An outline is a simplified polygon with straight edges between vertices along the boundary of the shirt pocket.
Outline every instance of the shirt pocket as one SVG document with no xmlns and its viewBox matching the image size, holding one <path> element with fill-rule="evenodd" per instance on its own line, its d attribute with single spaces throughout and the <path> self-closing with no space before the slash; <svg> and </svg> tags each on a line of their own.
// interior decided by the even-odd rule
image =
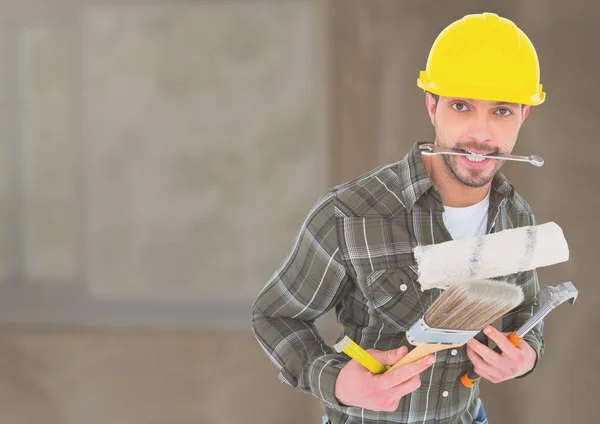
<svg viewBox="0 0 600 424">
<path fill-rule="evenodd" d="M 372 272 L 366 279 L 366 294 L 373 312 L 383 321 L 396 331 L 404 332 L 415 322 L 422 317 L 428 306 L 432 303 L 436 290 L 431 290 L 422 293 L 420 285 L 417 281 L 416 266 L 409 266 L 400 267 Z"/>
</svg>

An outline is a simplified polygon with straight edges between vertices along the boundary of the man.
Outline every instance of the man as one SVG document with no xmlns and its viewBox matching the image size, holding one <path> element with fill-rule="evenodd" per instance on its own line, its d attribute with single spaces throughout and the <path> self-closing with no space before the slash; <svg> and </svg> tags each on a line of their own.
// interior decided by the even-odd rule
<svg viewBox="0 0 600 424">
<path fill-rule="evenodd" d="M 460 376 L 473 364 L 480 377 L 496 383 L 530 374 L 544 349 L 541 323 L 515 348 L 502 333 L 489 325 L 484 332 L 504 351 L 500 355 L 489 348 L 484 335 L 482 343 L 474 339 L 460 349 L 442 351 L 388 373 L 375 375 L 324 343 L 313 322 L 334 307 L 346 334 L 384 364 L 393 365 L 407 353 L 406 330 L 421 316 L 440 290 L 420 290 L 412 251 L 414 247 L 536 224 L 532 210 L 499 170 L 503 162 L 491 159 L 473 159 L 462 156 L 421 156 L 417 142 L 401 161 L 380 167 L 353 180 L 332 188 L 320 198 L 308 215 L 287 259 L 260 293 L 253 308 L 253 329 L 258 341 L 280 372 L 279 379 L 297 389 L 316 396 L 325 407 L 324 423 L 483 423 L 488 421 L 479 397 L 479 383 L 469 390 L 460 384 Z M 531 108 L 544 102 L 536 51 L 525 34 L 510 21 L 490 13 L 466 16 L 448 26 L 436 39 L 429 54 L 426 70 L 420 73 L 417 85 L 425 91 L 426 109 L 434 127 L 438 146 L 483 154 L 510 153 L 515 145 L 519 131 Z M 524 288 L 525 302 L 502 319 L 502 332 L 518 329 L 537 308 L 535 300 L 539 285 L 535 270 L 504 277 Z"/>
</svg>

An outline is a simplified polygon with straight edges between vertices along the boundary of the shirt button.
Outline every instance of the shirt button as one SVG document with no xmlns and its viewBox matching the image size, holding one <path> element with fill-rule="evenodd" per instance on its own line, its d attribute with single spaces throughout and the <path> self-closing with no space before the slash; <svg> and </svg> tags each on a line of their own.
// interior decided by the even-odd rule
<svg viewBox="0 0 600 424">
<path fill-rule="evenodd" d="M 449 392 L 448 391 L 444 391 L 442 394 L 443 397 L 447 397 L 449 394 Z"/>
<path fill-rule="evenodd" d="M 406 284 L 402 284 L 400 287 L 400 290 L 404 292 L 405 291 L 407 290 L 407 286 Z"/>
<path fill-rule="evenodd" d="M 456 349 L 452 349 L 451 354 L 452 356 L 456 356 L 457 355 L 457 351 Z"/>
</svg>

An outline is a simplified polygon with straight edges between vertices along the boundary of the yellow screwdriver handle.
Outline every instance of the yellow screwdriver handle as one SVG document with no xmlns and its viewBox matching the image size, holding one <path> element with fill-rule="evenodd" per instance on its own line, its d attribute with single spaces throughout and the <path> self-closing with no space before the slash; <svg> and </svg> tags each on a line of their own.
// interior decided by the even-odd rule
<svg viewBox="0 0 600 424">
<path fill-rule="evenodd" d="M 353 359 L 360 363 L 364 367 L 375 374 L 381 374 L 388 370 L 390 366 L 384 366 L 350 338 L 347 335 L 342 340 L 334 345 L 335 350 L 338 352 L 343 352 Z"/>
</svg>

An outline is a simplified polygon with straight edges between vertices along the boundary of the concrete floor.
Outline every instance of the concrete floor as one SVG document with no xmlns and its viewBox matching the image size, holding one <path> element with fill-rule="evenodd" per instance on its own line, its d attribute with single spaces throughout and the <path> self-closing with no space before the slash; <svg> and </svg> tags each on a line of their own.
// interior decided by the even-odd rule
<svg viewBox="0 0 600 424">
<path fill-rule="evenodd" d="M 320 405 L 310 397 L 294 391 L 278 382 L 276 372 L 249 332 L 161 332 L 141 331 L 113 332 L 88 330 L 5 330 L 0 331 L 0 408 L 3 424 L 140 424 L 303 423 L 320 422 Z"/>
</svg>

